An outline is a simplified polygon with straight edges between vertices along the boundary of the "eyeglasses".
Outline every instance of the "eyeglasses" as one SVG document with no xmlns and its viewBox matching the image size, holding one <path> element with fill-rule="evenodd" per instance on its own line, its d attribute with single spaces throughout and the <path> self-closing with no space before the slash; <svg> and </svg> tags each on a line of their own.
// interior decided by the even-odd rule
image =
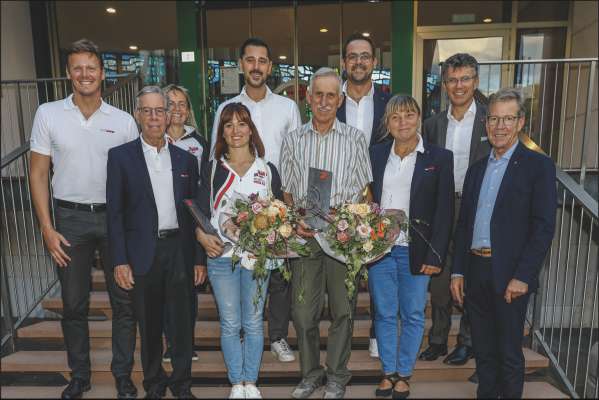
<svg viewBox="0 0 599 400">
<path fill-rule="evenodd" d="M 146 117 L 150 117 L 153 114 L 158 117 L 163 117 L 168 111 L 166 108 L 162 107 L 150 108 L 152 107 L 141 107 L 137 109 Z"/>
<path fill-rule="evenodd" d="M 455 86 L 460 82 L 463 84 L 467 84 L 477 77 L 477 75 L 473 75 L 475 76 L 464 76 L 460 78 L 449 78 L 444 81 L 447 86 Z"/>
<path fill-rule="evenodd" d="M 506 116 L 501 117 L 495 116 L 487 116 L 487 121 L 489 125 L 489 126 L 493 127 L 498 126 L 500 121 L 502 121 L 505 127 L 512 127 L 521 116 L 508 115 Z"/>
<path fill-rule="evenodd" d="M 373 59 L 373 55 L 365 52 L 360 54 L 352 53 L 346 55 L 346 58 L 349 62 L 354 63 L 359 59 L 362 62 L 369 62 Z"/>
<path fill-rule="evenodd" d="M 184 110 L 188 108 L 187 103 L 187 102 L 182 101 L 177 103 L 172 101 L 169 101 L 167 104 L 168 108 L 171 109 L 175 109 L 175 108 Z"/>
</svg>

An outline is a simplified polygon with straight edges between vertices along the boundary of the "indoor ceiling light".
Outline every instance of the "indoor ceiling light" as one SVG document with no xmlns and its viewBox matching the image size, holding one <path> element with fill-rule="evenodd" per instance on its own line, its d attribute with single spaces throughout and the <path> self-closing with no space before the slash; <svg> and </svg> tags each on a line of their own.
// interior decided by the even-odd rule
<svg viewBox="0 0 599 400">
<path fill-rule="evenodd" d="M 324 27 L 323 27 L 318 30 L 322 33 L 324 33 L 328 32 L 328 29 Z"/>
<path fill-rule="evenodd" d="M 492 18 L 486 17 L 488 18 L 484 18 L 483 21 L 485 23 L 491 23 L 493 21 Z"/>
<path fill-rule="evenodd" d="M 288 57 L 284 55 L 280 55 L 278 58 L 281 60 L 286 60 L 287 58 Z"/>
<path fill-rule="evenodd" d="M 136 45 L 130 45 L 129 48 L 131 50 L 138 50 L 138 46 Z"/>
<path fill-rule="evenodd" d="M 362 35 L 364 37 L 370 37 L 370 33 L 368 32 L 363 32 Z"/>
<path fill-rule="evenodd" d="M 112 7 L 108 7 L 107 9 L 106 7 L 106 12 L 110 14 L 114 14 L 116 13 L 116 9 Z"/>
</svg>

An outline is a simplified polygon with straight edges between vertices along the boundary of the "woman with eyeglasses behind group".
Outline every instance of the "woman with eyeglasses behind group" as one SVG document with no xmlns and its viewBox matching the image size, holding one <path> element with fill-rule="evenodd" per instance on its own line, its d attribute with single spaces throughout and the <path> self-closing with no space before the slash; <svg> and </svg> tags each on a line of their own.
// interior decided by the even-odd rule
<svg viewBox="0 0 599 400">
<path fill-rule="evenodd" d="M 197 126 L 189 93 L 186 88 L 174 84 L 170 84 L 162 89 L 167 98 L 167 106 L 169 113 L 167 132 L 167 140 L 172 144 L 186 151 L 195 156 L 198 160 L 200 175 L 208 168 L 209 147 L 205 138 L 197 132 Z M 170 339 L 172 336 L 169 331 L 167 322 L 168 314 L 166 314 L 164 329 L 166 344 L 166 350 L 163 356 L 163 361 L 167 362 L 171 362 L 171 344 Z M 194 286 L 203 284 L 206 278 L 207 274 L 205 265 L 196 265 L 194 268 Z M 198 304 L 197 293 L 194 288 L 192 295 L 191 320 L 192 318 L 192 346 L 194 335 Z M 197 352 L 192 351 L 192 360 L 198 360 Z"/>
</svg>

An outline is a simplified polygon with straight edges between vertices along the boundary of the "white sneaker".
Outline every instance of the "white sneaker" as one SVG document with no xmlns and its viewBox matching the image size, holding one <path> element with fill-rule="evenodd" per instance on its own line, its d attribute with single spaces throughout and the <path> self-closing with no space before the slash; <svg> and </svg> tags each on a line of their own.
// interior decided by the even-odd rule
<svg viewBox="0 0 599 400">
<path fill-rule="evenodd" d="M 369 341 L 369 353 L 370 357 L 375 358 L 379 358 L 379 355 L 377 341 L 375 338 L 370 338 Z"/>
<path fill-rule="evenodd" d="M 245 399 L 246 397 L 246 393 L 244 385 L 240 384 L 234 384 L 232 388 L 229 397 L 229 399 Z"/>
<path fill-rule="evenodd" d="M 261 393 L 257 387 L 253 384 L 246 384 L 245 387 L 245 398 L 248 399 L 262 399 Z"/>
<path fill-rule="evenodd" d="M 281 340 L 271 343 L 271 354 L 281 362 L 291 362 L 295 360 L 295 357 L 293 353 L 285 339 L 279 339 Z"/>
</svg>

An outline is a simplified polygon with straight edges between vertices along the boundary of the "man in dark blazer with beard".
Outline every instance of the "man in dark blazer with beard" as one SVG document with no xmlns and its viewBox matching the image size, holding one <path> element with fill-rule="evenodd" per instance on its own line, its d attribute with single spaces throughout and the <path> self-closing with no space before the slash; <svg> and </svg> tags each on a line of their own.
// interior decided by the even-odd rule
<svg viewBox="0 0 599 400">
<path fill-rule="evenodd" d="M 464 179 L 468 167 L 478 160 L 488 156 L 490 149 L 485 126 L 486 106 L 475 98 L 478 88 L 478 64 L 475 58 L 468 54 L 458 53 L 448 58 L 442 65 L 443 85 L 448 95 L 450 103 L 448 110 L 430 117 L 423 123 L 423 139 L 428 142 L 450 150 L 454 152 L 455 210 L 456 219 L 459 210 Z M 451 323 L 451 317 L 453 304 L 449 289 L 452 245 L 450 245 L 450 255 L 447 259 L 447 266 L 440 275 L 432 277 L 430 285 L 432 313 L 432 325 L 429 331 L 429 347 L 421 353 L 420 360 L 432 361 L 448 353 L 447 344 Z M 444 359 L 444 363 L 452 365 L 463 365 L 473 356 L 469 322 L 465 309 L 460 322 L 460 328 L 455 349 Z"/>
</svg>

